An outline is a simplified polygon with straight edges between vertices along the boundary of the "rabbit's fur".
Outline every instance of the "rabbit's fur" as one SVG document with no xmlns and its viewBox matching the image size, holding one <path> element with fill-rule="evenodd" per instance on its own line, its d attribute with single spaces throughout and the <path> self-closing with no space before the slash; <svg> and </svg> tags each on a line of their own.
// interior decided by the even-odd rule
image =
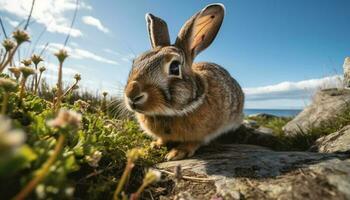
<svg viewBox="0 0 350 200">
<path fill-rule="evenodd" d="M 224 7 L 220 4 L 211 4 L 196 14 L 185 23 L 178 36 L 174 45 L 170 44 L 169 34 L 166 23 L 161 19 L 150 14 L 146 14 L 146 18 L 152 49 L 144 53 L 134 60 L 125 90 L 125 101 L 128 108 L 136 113 L 137 120 L 146 133 L 156 137 L 157 141 L 152 144 L 156 146 L 163 145 L 169 142 L 181 142 L 178 146 L 172 149 L 165 157 L 169 160 L 174 160 L 192 156 L 199 147 L 228 130 L 235 130 L 241 125 L 243 116 L 244 95 L 240 86 L 225 69 L 214 63 L 193 63 L 195 56 L 207 47 L 214 39 L 222 23 L 224 15 Z"/>
</svg>

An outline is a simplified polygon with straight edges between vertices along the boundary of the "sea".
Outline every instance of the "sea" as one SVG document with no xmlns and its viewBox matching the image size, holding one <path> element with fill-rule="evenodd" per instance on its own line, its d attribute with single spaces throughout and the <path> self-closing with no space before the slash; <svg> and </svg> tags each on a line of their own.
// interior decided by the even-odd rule
<svg viewBox="0 0 350 200">
<path fill-rule="evenodd" d="M 253 114 L 264 113 L 271 114 L 276 116 L 285 117 L 291 117 L 295 116 L 303 110 L 300 109 L 244 109 L 244 111 L 245 115 L 249 115 Z"/>
</svg>

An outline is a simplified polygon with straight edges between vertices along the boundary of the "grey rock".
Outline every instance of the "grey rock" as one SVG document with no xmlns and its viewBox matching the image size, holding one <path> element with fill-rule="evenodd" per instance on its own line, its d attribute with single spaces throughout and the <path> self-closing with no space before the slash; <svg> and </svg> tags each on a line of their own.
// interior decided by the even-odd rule
<svg viewBox="0 0 350 200">
<path fill-rule="evenodd" d="M 157 168 L 171 171 L 175 166 L 182 165 L 183 172 L 197 175 L 202 177 L 205 176 L 215 182 L 215 192 L 219 195 L 223 196 L 227 199 L 350 199 L 350 160 L 348 155 L 342 154 L 326 153 L 304 152 L 281 152 L 273 151 L 263 147 L 248 145 L 243 145 L 229 144 L 231 145 L 209 146 L 201 149 L 196 156 L 190 159 L 176 161 L 172 161 L 158 164 Z M 193 184 L 199 184 L 194 181 Z"/>
<path fill-rule="evenodd" d="M 322 124 L 329 123 L 336 118 L 338 113 L 342 113 L 348 108 L 350 101 L 350 90 L 339 89 L 333 88 L 335 89 L 328 89 L 319 91 L 314 97 L 313 102 L 308 106 L 292 120 L 286 124 L 283 128 L 284 134 L 291 136 L 301 132 L 307 133 L 311 128 L 321 128 Z"/>
<path fill-rule="evenodd" d="M 312 149 L 317 151 L 320 152 L 328 153 L 341 152 L 346 153 L 346 152 L 350 153 L 350 125 L 344 127 L 340 130 L 336 132 L 320 138 L 316 141 L 315 145 Z"/>
<path fill-rule="evenodd" d="M 243 119 L 243 125 L 249 128 L 258 128 L 259 127 L 258 123 L 254 120 L 249 119 L 245 119 L 244 121 Z"/>
<path fill-rule="evenodd" d="M 252 114 L 247 117 L 251 118 L 255 118 L 253 117 L 261 118 L 270 119 L 275 118 L 279 118 L 276 116 L 271 114 L 263 113 L 258 113 L 256 114 Z"/>
</svg>

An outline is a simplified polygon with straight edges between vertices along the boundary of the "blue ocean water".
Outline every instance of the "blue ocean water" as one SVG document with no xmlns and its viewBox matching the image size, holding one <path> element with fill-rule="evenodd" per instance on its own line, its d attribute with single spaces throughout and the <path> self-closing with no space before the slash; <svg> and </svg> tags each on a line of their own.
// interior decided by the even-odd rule
<svg viewBox="0 0 350 200">
<path fill-rule="evenodd" d="M 277 116 L 286 117 L 291 117 L 296 116 L 299 112 L 303 111 L 300 109 L 244 109 L 245 116 L 246 115 L 261 113 L 265 113 L 270 114 Z"/>
</svg>

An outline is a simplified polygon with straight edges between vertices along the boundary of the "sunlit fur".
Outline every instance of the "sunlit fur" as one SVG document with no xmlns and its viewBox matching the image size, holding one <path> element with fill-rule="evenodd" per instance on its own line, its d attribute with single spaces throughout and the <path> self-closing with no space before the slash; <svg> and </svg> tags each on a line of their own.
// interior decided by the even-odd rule
<svg viewBox="0 0 350 200">
<path fill-rule="evenodd" d="M 240 86 L 225 69 L 214 63 L 193 63 L 194 57 L 211 43 L 215 37 L 223 19 L 224 9 L 221 4 L 214 4 L 208 6 L 191 18 L 182 28 L 174 45 L 156 46 L 157 43 L 164 44 L 164 37 L 157 37 L 150 32 L 154 48 L 144 53 L 135 59 L 124 92 L 124 98 L 129 110 L 135 112 L 138 121 L 144 131 L 158 139 L 158 144 L 165 144 L 169 142 L 180 142 L 179 146 L 171 150 L 166 157 L 169 160 L 182 158 L 193 155 L 200 145 L 207 143 L 224 132 L 237 129 L 242 124 L 243 114 L 244 95 Z M 175 60 L 180 62 L 180 75 L 175 77 L 168 74 L 170 63 Z M 159 20 L 153 24 L 160 25 L 161 34 L 168 34 L 165 22 L 158 18 L 149 15 L 148 21 Z M 147 94 L 148 98 L 142 103 L 133 100 L 142 92 Z M 203 31 L 202 26 L 208 31 Z M 204 26 L 201 20 L 205 21 Z"/>
</svg>

